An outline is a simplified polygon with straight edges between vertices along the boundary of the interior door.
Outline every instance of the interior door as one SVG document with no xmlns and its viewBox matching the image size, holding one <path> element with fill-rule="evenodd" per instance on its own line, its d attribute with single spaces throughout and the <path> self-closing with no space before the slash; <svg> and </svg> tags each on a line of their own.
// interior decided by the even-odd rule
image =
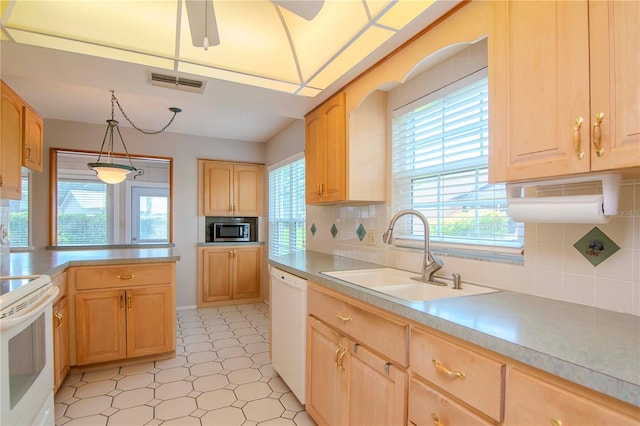
<svg viewBox="0 0 640 426">
<path fill-rule="evenodd" d="M 130 217 L 131 229 L 131 244 L 169 242 L 169 189 L 161 187 L 131 186 L 131 213 Z"/>
</svg>

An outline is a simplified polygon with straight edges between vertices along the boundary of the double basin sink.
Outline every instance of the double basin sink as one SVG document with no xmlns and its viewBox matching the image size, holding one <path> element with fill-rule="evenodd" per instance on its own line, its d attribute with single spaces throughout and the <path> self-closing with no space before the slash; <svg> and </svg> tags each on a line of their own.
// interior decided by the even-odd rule
<svg viewBox="0 0 640 426">
<path fill-rule="evenodd" d="M 455 289 L 451 286 L 441 286 L 414 280 L 412 277 L 416 277 L 415 273 L 392 268 L 366 269 L 322 272 L 322 274 L 392 296 L 404 300 L 414 302 L 422 302 L 432 300 L 497 292 L 497 290 L 480 286 L 463 283 L 460 289 Z"/>
</svg>

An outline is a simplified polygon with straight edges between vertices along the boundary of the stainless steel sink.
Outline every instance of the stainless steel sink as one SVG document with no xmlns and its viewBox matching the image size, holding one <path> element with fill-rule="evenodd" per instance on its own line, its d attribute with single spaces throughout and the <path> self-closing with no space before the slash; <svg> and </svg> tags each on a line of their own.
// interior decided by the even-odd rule
<svg viewBox="0 0 640 426">
<path fill-rule="evenodd" d="M 480 286 L 468 284 L 463 284 L 461 289 L 454 289 L 450 286 L 440 286 L 416 281 L 411 278 L 418 274 L 392 268 L 377 268 L 373 269 L 366 269 L 342 271 L 334 271 L 322 272 L 322 274 L 377 291 L 403 300 L 417 302 L 440 299 L 490 293 L 498 290 Z"/>
</svg>

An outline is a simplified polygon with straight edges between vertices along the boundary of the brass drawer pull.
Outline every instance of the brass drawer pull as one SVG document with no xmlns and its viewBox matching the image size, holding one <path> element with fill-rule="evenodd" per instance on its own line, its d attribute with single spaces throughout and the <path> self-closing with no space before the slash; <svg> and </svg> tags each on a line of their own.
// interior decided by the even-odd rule
<svg viewBox="0 0 640 426">
<path fill-rule="evenodd" d="M 596 150 L 597 157 L 602 157 L 604 154 L 604 150 L 601 143 L 601 124 L 604 117 L 604 112 L 600 112 L 596 114 L 596 120 L 593 124 L 593 144 Z"/>
<path fill-rule="evenodd" d="M 440 422 L 439 416 L 435 413 L 433 413 L 432 412 L 431 417 L 434 423 L 434 426 L 444 426 L 444 424 Z"/>
<path fill-rule="evenodd" d="M 582 160 L 584 157 L 584 152 L 581 148 L 581 135 L 580 133 L 583 122 L 583 117 L 579 117 L 576 119 L 576 123 L 573 130 L 573 140 L 574 150 L 578 160 Z"/>
<path fill-rule="evenodd" d="M 339 313 L 337 313 L 337 318 L 342 321 L 347 322 L 352 320 L 352 318 L 348 316 L 344 316 L 343 314 Z"/>
<path fill-rule="evenodd" d="M 117 278 L 121 280 L 128 280 L 133 278 L 136 276 L 133 274 L 126 274 L 122 275 L 118 275 Z"/>
<path fill-rule="evenodd" d="M 456 377 L 460 379 L 465 379 L 466 377 L 465 373 L 461 372 L 456 372 L 449 369 L 440 363 L 440 361 L 435 359 L 432 359 L 432 363 L 435 368 L 439 371 L 451 377 Z"/>
<path fill-rule="evenodd" d="M 551 421 L 551 426 L 563 426 L 563 422 L 562 421 L 558 419 L 552 418 Z"/>
</svg>

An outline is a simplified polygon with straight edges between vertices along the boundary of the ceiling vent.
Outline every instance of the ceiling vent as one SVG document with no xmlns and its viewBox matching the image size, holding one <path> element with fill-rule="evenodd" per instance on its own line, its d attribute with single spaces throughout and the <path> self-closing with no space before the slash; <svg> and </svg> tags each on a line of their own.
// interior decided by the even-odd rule
<svg viewBox="0 0 640 426">
<path fill-rule="evenodd" d="M 151 84 L 155 86 L 173 89 L 195 93 L 203 93 L 205 84 L 203 81 L 183 78 L 155 73 L 151 73 Z"/>
</svg>

